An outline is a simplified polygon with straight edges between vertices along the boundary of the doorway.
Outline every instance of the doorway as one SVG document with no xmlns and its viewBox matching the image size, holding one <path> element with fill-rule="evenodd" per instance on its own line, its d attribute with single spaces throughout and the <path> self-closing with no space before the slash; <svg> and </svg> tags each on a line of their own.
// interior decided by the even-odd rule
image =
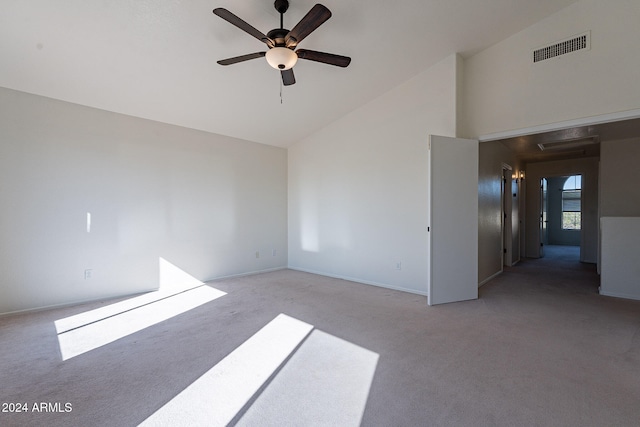
<svg viewBox="0 0 640 427">
<path fill-rule="evenodd" d="M 502 206 L 501 218 L 502 224 L 502 232 L 503 266 L 511 267 L 514 263 L 514 251 L 518 250 L 514 247 L 514 207 L 516 216 L 518 214 L 517 199 L 517 184 L 514 176 L 512 167 L 504 162 L 502 168 L 501 192 Z M 519 230 L 515 230 L 516 235 Z"/>
<path fill-rule="evenodd" d="M 581 258 L 582 234 L 582 174 L 551 176 L 541 177 L 540 182 L 540 257 L 551 256 L 568 259 L 573 258 L 578 262 Z"/>
<path fill-rule="evenodd" d="M 600 256 L 599 163 L 601 141 L 614 141 L 637 137 L 640 123 L 640 109 L 612 115 L 595 116 L 578 120 L 574 120 L 480 136 L 481 145 L 488 142 L 495 142 L 509 151 L 496 150 L 496 158 L 499 154 L 500 162 L 511 162 L 518 173 L 520 191 L 519 218 L 512 223 L 520 225 L 520 259 L 540 258 L 540 182 L 540 177 L 581 174 L 583 184 L 580 241 L 580 262 L 599 265 Z M 490 264 L 493 272 L 502 262 L 503 254 L 497 246 Z M 494 217 L 499 222 L 501 206 L 495 206 Z M 481 232 L 487 231 L 495 225 L 494 223 L 481 227 Z M 488 273 L 480 278 L 483 282 L 492 276 Z M 489 263 L 482 262 L 481 269 Z"/>
</svg>

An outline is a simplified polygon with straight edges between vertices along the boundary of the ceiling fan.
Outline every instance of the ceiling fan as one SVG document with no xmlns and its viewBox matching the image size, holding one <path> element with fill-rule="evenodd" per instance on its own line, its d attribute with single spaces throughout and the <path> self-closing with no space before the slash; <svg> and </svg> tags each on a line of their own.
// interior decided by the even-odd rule
<svg viewBox="0 0 640 427">
<path fill-rule="evenodd" d="M 217 61 L 221 65 L 229 65 L 265 56 L 267 61 L 273 68 L 280 70 L 284 86 L 295 84 L 295 77 L 292 68 L 299 58 L 347 68 L 351 61 L 350 57 L 304 49 L 295 50 L 298 44 L 306 37 L 332 16 L 328 8 L 320 4 L 316 4 L 295 26 L 292 30 L 284 29 L 283 17 L 289 6 L 288 0 L 276 0 L 273 5 L 280 14 L 280 28 L 273 29 L 265 35 L 261 32 L 240 18 L 224 8 L 215 8 L 213 13 L 259 40 L 267 45 L 268 51 L 257 52 Z"/>
</svg>

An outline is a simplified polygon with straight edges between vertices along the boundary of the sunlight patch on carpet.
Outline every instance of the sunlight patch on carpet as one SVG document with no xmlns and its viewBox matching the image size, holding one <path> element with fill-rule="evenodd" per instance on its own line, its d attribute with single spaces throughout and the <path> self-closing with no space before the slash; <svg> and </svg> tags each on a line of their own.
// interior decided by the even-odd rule
<svg viewBox="0 0 640 427">
<path fill-rule="evenodd" d="M 159 263 L 160 273 L 160 289 L 132 298 L 55 321 L 56 328 L 62 359 L 66 360 L 105 345 L 188 311 L 227 294 L 207 285 L 160 257 Z"/>
<path fill-rule="evenodd" d="M 379 357 L 376 353 L 321 331 L 314 330 L 273 380 L 260 395 L 235 426 L 251 426 L 262 425 L 285 426 L 320 425 L 348 427 L 359 427 L 361 422 Z"/>
<path fill-rule="evenodd" d="M 288 316 L 280 314 L 175 397 L 144 421 L 140 426 L 224 426 L 228 424 L 312 330 L 313 326 Z"/>
<path fill-rule="evenodd" d="M 143 422 L 140 426 L 224 426 L 234 422 L 239 426 L 300 426 L 305 425 L 360 426 L 379 358 L 379 354 L 319 330 L 314 330 L 313 326 L 284 314 L 280 314 L 250 338 Z"/>
</svg>

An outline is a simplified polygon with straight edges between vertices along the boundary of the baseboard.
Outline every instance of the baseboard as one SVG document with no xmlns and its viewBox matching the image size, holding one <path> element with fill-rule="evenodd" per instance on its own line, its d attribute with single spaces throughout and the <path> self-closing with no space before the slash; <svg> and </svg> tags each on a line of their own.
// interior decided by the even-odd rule
<svg viewBox="0 0 640 427">
<path fill-rule="evenodd" d="M 289 268 L 285 266 L 280 266 L 282 267 L 277 267 L 260 270 L 255 270 L 253 271 L 234 274 L 224 276 L 220 276 L 209 279 L 203 282 L 206 283 L 211 282 L 219 280 L 234 278 L 239 277 L 248 276 L 265 273 L 282 270 Z"/>
<path fill-rule="evenodd" d="M 499 271 L 482 281 L 478 284 L 478 288 L 479 288 L 485 284 L 501 274 L 502 274 L 503 271 Z"/>
<path fill-rule="evenodd" d="M 133 293 L 119 294 L 108 296 L 103 296 L 96 298 L 92 298 L 38 307 L 0 313 L 0 317 L 22 314 L 33 313 L 52 309 L 63 308 L 71 306 L 109 300 L 119 298 L 133 297 L 139 295 L 149 292 L 157 291 L 159 289 L 155 288 L 153 289 L 138 291 Z M 217 280 L 253 275 L 286 269 L 288 267 L 277 267 L 266 269 L 216 277 L 205 281 L 203 283 L 211 282 Z"/>
<path fill-rule="evenodd" d="M 369 285 L 393 290 L 410 293 L 423 296 L 428 296 L 427 292 L 420 291 L 377 282 L 364 280 L 347 276 L 337 275 L 330 273 L 323 272 L 289 266 L 288 269 L 303 272 L 327 277 L 349 281 L 357 283 Z"/>
<path fill-rule="evenodd" d="M 640 295 L 625 294 L 599 291 L 600 295 L 611 297 L 627 299 L 636 300 L 640 300 Z"/>
<path fill-rule="evenodd" d="M 110 296 L 103 296 L 96 298 L 92 298 L 50 305 L 7 312 L 3 313 L 0 313 L 0 317 L 22 314 L 34 313 L 47 310 L 67 307 L 89 303 L 104 301 L 119 298 L 134 297 L 146 293 L 156 291 L 157 289 L 137 291 L 133 293 L 123 294 L 117 294 Z"/>
</svg>

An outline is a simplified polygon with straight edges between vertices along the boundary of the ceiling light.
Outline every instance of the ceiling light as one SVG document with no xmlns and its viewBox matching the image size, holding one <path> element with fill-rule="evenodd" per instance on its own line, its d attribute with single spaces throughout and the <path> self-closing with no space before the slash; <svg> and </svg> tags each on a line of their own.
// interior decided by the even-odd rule
<svg viewBox="0 0 640 427">
<path fill-rule="evenodd" d="M 297 54 L 292 50 L 288 48 L 284 47 L 275 47 L 266 52 L 266 59 L 270 66 L 276 69 L 283 70 L 288 70 L 292 68 L 296 63 L 298 58 Z"/>
<path fill-rule="evenodd" d="M 550 150 L 559 150 L 579 148 L 586 146 L 595 144 L 599 143 L 599 137 L 597 135 L 587 138 L 569 139 L 567 140 L 553 141 L 537 144 L 541 151 Z"/>
</svg>

